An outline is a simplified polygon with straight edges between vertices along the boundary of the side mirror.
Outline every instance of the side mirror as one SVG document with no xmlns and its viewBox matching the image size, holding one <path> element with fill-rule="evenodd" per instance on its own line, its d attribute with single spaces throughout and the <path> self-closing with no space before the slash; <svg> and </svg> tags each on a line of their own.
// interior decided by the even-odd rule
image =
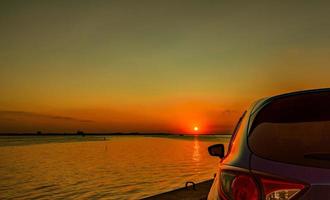
<svg viewBox="0 0 330 200">
<path fill-rule="evenodd" d="M 216 144 L 208 147 L 208 151 L 211 156 L 216 156 L 220 158 L 224 158 L 224 145 L 222 144 Z"/>
</svg>

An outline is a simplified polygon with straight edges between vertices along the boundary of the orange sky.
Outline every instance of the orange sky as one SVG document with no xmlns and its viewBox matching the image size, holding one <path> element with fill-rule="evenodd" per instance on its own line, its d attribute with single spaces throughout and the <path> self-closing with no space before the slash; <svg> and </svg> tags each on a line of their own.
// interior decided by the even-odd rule
<svg viewBox="0 0 330 200">
<path fill-rule="evenodd" d="M 96 2 L 82 1 L 78 4 L 66 1 L 46 2 L 22 2 L 18 4 L 13 1 L 9 1 L 0 7 L 0 42 L 0 132 L 74 132 L 81 130 L 88 132 L 153 132 L 192 133 L 194 126 L 200 127 L 200 133 L 229 133 L 241 113 L 255 100 L 267 96 L 289 91 L 323 87 L 329 87 L 330 61 L 330 6 L 328 2 L 310 1 L 289 2 L 229 3 L 221 1 L 196 1 L 164 2 L 148 1 L 116 2 L 100 1 Z"/>
</svg>

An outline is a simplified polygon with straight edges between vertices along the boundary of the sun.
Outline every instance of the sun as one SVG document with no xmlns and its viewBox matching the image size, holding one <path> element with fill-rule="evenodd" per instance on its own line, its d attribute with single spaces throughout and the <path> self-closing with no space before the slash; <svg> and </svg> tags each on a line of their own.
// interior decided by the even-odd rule
<svg viewBox="0 0 330 200">
<path fill-rule="evenodd" d="M 199 131 L 199 127 L 196 126 L 193 128 L 195 132 L 198 132 Z"/>
</svg>

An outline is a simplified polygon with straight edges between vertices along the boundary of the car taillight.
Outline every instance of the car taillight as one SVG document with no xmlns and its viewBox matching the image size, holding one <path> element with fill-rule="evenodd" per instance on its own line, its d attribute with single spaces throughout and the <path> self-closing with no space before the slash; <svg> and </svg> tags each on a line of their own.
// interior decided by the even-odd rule
<svg viewBox="0 0 330 200">
<path fill-rule="evenodd" d="M 268 200 L 274 200 L 291 199 L 295 196 L 306 187 L 306 186 L 302 184 L 289 182 L 280 180 L 276 180 L 262 177 L 260 180 L 264 191 L 265 199 Z"/>
<path fill-rule="evenodd" d="M 256 200 L 260 199 L 260 191 L 253 177 L 248 174 L 236 172 L 228 171 L 222 171 L 221 174 L 220 180 L 221 184 L 221 188 L 223 195 L 222 199 L 223 198 L 225 198 L 231 200 Z"/>
<path fill-rule="evenodd" d="M 222 199 L 231 200 L 258 200 L 262 199 L 269 200 L 288 200 L 294 197 L 303 190 L 306 186 L 302 184 L 284 180 L 280 180 L 268 177 L 253 175 L 251 173 L 241 172 L 229 170 L 223 170 L 220 174 L 220 182 L 221 188 L 220 195 Z"/>
</svg>

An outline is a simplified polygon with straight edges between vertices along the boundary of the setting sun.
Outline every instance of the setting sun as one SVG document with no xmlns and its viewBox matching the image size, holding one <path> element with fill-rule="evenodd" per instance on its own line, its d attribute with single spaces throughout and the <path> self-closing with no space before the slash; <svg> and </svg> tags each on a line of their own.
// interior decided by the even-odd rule
<svg viewBox="0 0 330 200">
<path fill-rule="evenodd" d="M 194 129 L 195 132 L 199 131 L 199 127 L 195 126 Z"/>
</svg>

